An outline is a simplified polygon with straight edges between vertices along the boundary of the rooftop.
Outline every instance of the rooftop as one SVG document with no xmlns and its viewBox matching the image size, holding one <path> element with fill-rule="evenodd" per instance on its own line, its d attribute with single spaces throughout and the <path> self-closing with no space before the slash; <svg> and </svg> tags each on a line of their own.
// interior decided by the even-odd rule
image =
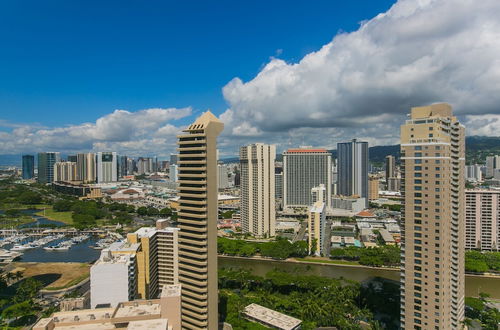
<svg viewBox="0 0 500 330">
<path fill-rule="evenodd" d="M 259 322 L 278 328 L 278 329 L 289 330 L 297 329 L 297 327 L 303 322 L 300 320 L 276 311 L 270 309 L 253 303 L 245 307 L 245 311 L 244 312 L 246 316 Z"/>
<path fill-rule="evenodd" d="M 316 149 L 302 148 L 295 148 L 293 149 L 289 149 L 285 152 L 290 153 L 328 153 L 328 150 L 321 148 Z"/>
<path fill-rule="evenodd" d="M 149 301 L 145 301 L 147 303 L 134 301 L 134 302 L 123 304 L 116 312 L 114 316 L 116 318 L 127 317 L 144 316 L 156 314 L 160 315 L 160 306 L 159 302 Z"/>
<path fill-rule="evenodd" d="M 163 330 L 167 329 L 168 323 L 169 322 L 165 319 L 152 319 L 154 320 L 150 320 L 136 321 L 130 322 L 127 328 L 129 330 Z"/>
<path fill-rule="evenodd" d="M 356 214 L 356 217 L 359 217 L 370 218 L 377 217 L 372 213 L 368 211 L 364 210 Z"/>
<path fill-rule="evenodd" d="M 156 232 L 156 228 L 152 227 L 142 227 L 135 232 L 135 234 L 137 234 L 139 238 L 146 237 L 152 237 Z"/>
</svg>

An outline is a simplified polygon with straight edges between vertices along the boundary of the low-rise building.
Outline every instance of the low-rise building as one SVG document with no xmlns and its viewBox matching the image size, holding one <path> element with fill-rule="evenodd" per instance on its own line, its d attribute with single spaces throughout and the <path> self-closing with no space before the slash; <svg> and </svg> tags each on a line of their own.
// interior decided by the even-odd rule
<svg viewBox="0 0 500 330">
<path fill-rule="evenodd" d="M 267 327 L 283 330 L 296 330 L 301 328 L 302 321 L 287 315 L 262 306 L 254 303 L 246 306 L 243 313 L 246 319 L 255 322 L 259 323 Z"/>
<path fill-rule="evenodd" d="M 366 206 L 366 198 L 351 197 L 337 196 L 332 199 L 332 207 L 335 209 L 342 209 L 351 211 L 355 212 L 359 212 L 363 210 Z"/>
<path fill-rule="evenodd" d="M 383 241 L 384 241 L 386 245 L 395 245 L 396 243 L 395 239 L 394 238 L 389 232 L 387 229 L 379 229 L 379 233 Z"/>
<path fill-rule="evenodd" d="M 110 330 L 118 329 L 139 330 L 181 330 L 181 290 L 180 285 L 163 286 L 160 299 L 148 300 L 138 300 L 131 302 L 120 302 L 114 307 L 58 312 L 53 314 L 49 317 L 40 319 L 33 327 L 33 330 Z"/>
</svg>

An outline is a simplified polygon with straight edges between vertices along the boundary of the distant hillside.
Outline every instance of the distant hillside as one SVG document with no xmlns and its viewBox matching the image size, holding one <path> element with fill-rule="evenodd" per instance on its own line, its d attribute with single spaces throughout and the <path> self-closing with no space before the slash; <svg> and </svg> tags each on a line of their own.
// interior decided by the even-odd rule
<svg viewBox="0 0 500 330">
<path fill-rule="evenodd" d="M 484 163 L 487 155 L 500 154 L 500 137 L 469 136 L 466 139 L 466 157 L 467 163 Z M 399 159 L 400 145 L 390 145 L 388 146 L 379 146 L 369 147 L 369 152 L 370 162 L 375 163 L 384 163 L 386 155 L 392 155 Z M 224 162 L 238 162 L 238 157 L 223 159 Z M 337 156 L 337 150 L 329 150 L 335 159 Z M 282 154 L 278 154 L 275 159 L 278 161 L 282 161 Z"/>
<path fill-rule="evenodd" d="M 500 154 L 500 137 L 468 136 L 466 139 L 466 159 L 468 164 L 473 163 L 484 163 L 487 155 Z M 399 159 L 399 155 L 400 145 L 390 145 L 388 146 L 378 146 L 370 147 L 369 150 L 370 161 L 373 163 L 382 163 L 387 155 L 392 155 Z M 15 155 L 0 155 L 0 166 L 21 166 L 22 160 L 21 154 Z M 230 157 L 221 160 L 227 163 L 239 162 L 239 157 Z M 276 158 L 277 161 L 282 161 L 282 155 L 278 154 Z M 336 150 L 330 150 L 330 151 L 336 159 Z"/>
</svg>

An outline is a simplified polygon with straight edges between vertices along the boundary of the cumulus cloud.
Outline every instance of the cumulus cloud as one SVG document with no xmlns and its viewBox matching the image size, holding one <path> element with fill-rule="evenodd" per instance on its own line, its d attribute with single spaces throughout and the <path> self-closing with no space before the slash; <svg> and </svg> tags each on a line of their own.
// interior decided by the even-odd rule
<svg viewBox="0 0 500 330">
<path fill-rule="evenodd" d="M 110 150 L 137 155 L 166 155 L 173 151 L 176 142 L 175 136 L 181 129 L 168 122 L 192 115 L 192 108 L 170 108 L 166 109 L 154 108 L 132 112 L 124 110 L 117 110 L 107 115 L 97 119 L 94 123 L 85 123 L 77 125 L 69 125 L 64 127 L 46 128 L 37 125 L 0 123 L 0 127 L 12 128 L 11 130 L 0 132 L 0 154 L 9 154 L 23 152 L 32 152 L 52 150 L 65 152 L 88 151 L 99 151 Z"/>
<path fill-rule="evenodd" d="M 289 63 L 273 57 L 255 78 L 246 82 L 236 77 L 223 88 L 223 95 L 231 107 L 221 117 L 227 125 L 226 134 L 273 140 L 284 146 L 293 141 L 297 144 L 318 145 L 329 143 L 331 148 L 339 141 L 355 137 L 367 139 L 373 144 L 398 143 L 399 127 L 411 107 L 437 102 L 449 102 L 469 130 L 468 134 L 499 135 L 500 94 L 498 90 L 500 83 L 500 2 L 496 0 L 400 0 L 386 12 L 362 23 L 357 31 L 337 35 L 319 50 L 307 55 L 297 63 Z"/>
<path fill-rule="evenodd" d="M 335 148 L 337 142 L 355 138 L 363 139 L 374 145 L 399 143 L 399 127 L 411 107 L 438 102 L 449 102 L 454 108 L 455 112 L 467 128 L 467 135 L 499 135 L 500 127 L 500 22 L 500 0 L 399 0 L 389 10 L 361 23 L 356 31 L 338 34 L 320 49 L 305 56 L 297 63 L 289 63 L 279 58 L 283 51 L 279 48 L 258 74 L 248 82 L 236 77 L 223 87 L 222 93 L 230 107 L 219 116 L 227 126 L 218 142 L 222 157 L 237 155 L 239 146 L 249 143 L 260 142 L 277 144 L 279 150 L 300 145 Z M 175 150 L 175 136 L 180 128 L 170 122 L 193 114 L 190 108 L 150 109 L 133 112 L 118 110 L 91 123 L 54 128 L 0 122 L 0 153 L 13 153 L 46 150 L 74 151 L 83 150 L 114 150 L 132 155 L 166 155 Z"/>
</svg>

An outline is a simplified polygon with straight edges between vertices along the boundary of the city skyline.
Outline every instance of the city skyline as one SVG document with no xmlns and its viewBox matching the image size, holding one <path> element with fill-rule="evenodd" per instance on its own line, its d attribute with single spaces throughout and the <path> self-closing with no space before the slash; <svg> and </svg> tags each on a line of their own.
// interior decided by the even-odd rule
<svg viewBox="0 0 500 330">
<path fill-rule="evenodd" d="M 40 93 L 49 90 L 46 97 L 37 96 L 31 84 L 23 90 L 15 80 L 0 85 L 0 130 L 1 154 L 28 153 L 57 150 L 63 153 L 94 152 L 111 150 L 132 156 L 151 155 L 166 157 L 175 149 L 175 136 L 190 121 L 208 108 L 221 118 L 227 128 L 220 138 L 221 157 L 237 156 L 239 146 L 257 142 L 276 144 L 278 152 L 290 147 L 304 145 L 332 149 L 337 142 L 357 138 L 373 145 L 395 144 L 398 138 L 397 125 L 404 118 L 407 108 L 443 101 L 452 104 L 458 117 L 468 128 L 468 135 L 497 135 L 500 117 L 497 107 L 497 96 L 488 87 L 497 84 L 495 55 L 499 46 L 495 33 L 498 23 L 495 18 L 500 10 L 499 3 L 486 1 L 476 4 L 445 0 L 418 2 L 403 0 L 395 3 L 381 3 L 373 7 L 320 4 L 313 9 L 300 6 L 287 9 L 284 16 L 304 12 L 304 21 L 312 20 L 318 24 L 303 31 L 293 30 L 291 36 L 301 35 L 293 41 L 267 37 L 265 45 L 246 55 L 244 68 L 231 62 L 215 68 L 224 71 L 211 81 L 166 93 L 170 80 L 163 85 L 155 80 L 130 95 L 123 85 L 117 85 L 116 90 L 102 88 L 93 93 L 85 83 L 71 85 L 72 104 L 68 101 L 60 80 L 39 85 Z M 14 65 L 7 72 L 12 75 L 20 68 L 9 51 L 5 62 Z M 55 65 L 41 58 L 37 62 L 44 74 Z M 57 22 L 67 13 L 75 8 L 61 7 L 54 15 Z M 277 9 L 273 7 L 263 20 L 263 26 L 269 26 Z M 444 17 L 432 26 L 427 25 L 429 15 Z M 182 52 L 180 45 L 165 37 L 172 50 Z M 15 13 L 21 9 L 12 5 L 2 12 Z M 181 74 L 174 69 L 168 79 L 179 79 Z M 252 38 L 262 38 L 267 35 L 258 29 Z M 90 42 L 79 33 L 74 42 Z M 229 7 L 229 13 L 241 13 L 242 8 Z M 13 45 L 24 34 L 20 32 L 8 44 Z M 56 40 L 65 36 L 62 32 L 52 31 Z M 151 63 L 169 62 L 169 56 L 155 60 Z M 44 24 L 48 14 L 43 12 L 38 23 Z M 328 139 L 317 139 L 318 131 L 328 135 Z M 197 76 L 189 70 L 186 74 L 195 82 Z M 168 8 L 173 14 L 186 8 Z M 124 15 L 130 15 L 130 7 L 124 6 Z M 234 23 L 236 33 L 245 27 Z M 22 99 L 31 99 L 39 104 L 28 104 Z M 103 31 L 108 35 L 117 32 L 109 28 Z M 257 11 L 261 3 L 246 9 Z M 449 53 L 461 53 L 461 58 L 452 57 Z M 179 64 L 193 63 L 192 59 L 186 59 Z M 34 40 L 27 40 L 28 46 L 34 46 Z M 477 81 L 476 87 L 470 87 L 470 81 Z M 283 37 L 286 31 L 279 30 L 278 36 Z M 113 96 L 111 100 L 102 95 L 107 93 Z M 144 87 L 156 92 L 144 93 Z M 444 74 L 450 79 L 437 79 Z M 221 45 L 218 38 L 213 45 Z M 104 12 L 112 10 L 111 4 Z M 421 84 L 430 80 L 433 84 Z M 46 110 L 40 117 L 40 109 Z M 491 28 L 481 29 L 486 24 Z"/>
</svg>

